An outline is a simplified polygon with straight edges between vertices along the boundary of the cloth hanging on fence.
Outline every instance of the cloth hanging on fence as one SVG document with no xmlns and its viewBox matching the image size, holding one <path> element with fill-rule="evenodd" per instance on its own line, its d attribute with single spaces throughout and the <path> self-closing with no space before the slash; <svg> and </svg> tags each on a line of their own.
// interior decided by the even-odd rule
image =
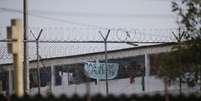
<svg viewBox="0 0 201 101">
<path fill-rule="evenodd" d="M 84 68 L 87 74 L 90 78 L 101 80 L 105 80 L 106 78 L 106 68 L 105 63 L 100 63 L 90 62 L 86 62 L 84 66 Z M 117 76 L 119 67 L 119 64 L 115 63 L 108 63 L 107 66 L 107 78 L 109 79 L 113 79 Z"/>
</svg>

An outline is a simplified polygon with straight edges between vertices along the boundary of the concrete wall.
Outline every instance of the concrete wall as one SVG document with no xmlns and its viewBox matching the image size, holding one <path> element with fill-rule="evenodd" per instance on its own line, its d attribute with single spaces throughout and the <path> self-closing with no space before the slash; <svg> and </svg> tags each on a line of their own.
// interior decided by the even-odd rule
<svg viewBox="0 0 201 101">
<path fill-rule="evenodd" d="M 137 77 L 135 78 L 135 82 L 132 84 L 131 85 L 129 81 L 130 79 L 128 78 L 122 79 L 110 80 L 108 81 L 109 85 L 109 94 L 118 95 L 124 94 L 128 95 L 137 94 L 151 93 L 156 92 L 160 92 L 164 90 L 164 84 L 162 80 L 153 76 L 151 76 L 146 78 L 147 80 L 147 85 L 149 85 L 145 87 L 145 91 L 142 90 L 142 86 L 141 83 L 142 79 L 141 77 Z M 64 84 L 60 86 L 57 86 L 53 87 L 53 89 L 52 93 L 57 96 L 64 94 L 70 96 L 74 94 L 77 94 L 81 96 L 85 95 L 87 90 L 86 89 L 87 84 L 85 83 L 81 83 L 83 84 L 74 84 L 72 85 Z M 92 95 L 99 94 L 106 95 L 105 85 L 105 81 L 99 81 L 97 84 L 97 86 L 94 82 L 90 82 L 90 94 Z M 47 95 L 47 94 L 49 87 L 43 87 L 41 92 L 43 95 Z M 32 90 L 31 88 L 31 94 L 33 95 L 37 93 L 37 88 L 33 88 Z M 178 88 L 177 85 L 171 85 L 170 89 L 176 89 Z"/>
</svg>

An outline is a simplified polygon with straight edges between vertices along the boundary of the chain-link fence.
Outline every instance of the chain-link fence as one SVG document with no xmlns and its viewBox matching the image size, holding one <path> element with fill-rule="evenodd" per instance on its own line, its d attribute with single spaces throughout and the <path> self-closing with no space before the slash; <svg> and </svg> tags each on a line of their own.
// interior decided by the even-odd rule
<svg viewBox="0 0 201 101">
<path fill-rule="evenodd" d="M 28 54 L 30 63 L 29 67 L 30 69 L 30 94 L 38 94 L 38 88 L 39 86 L 41 91 L 40 93 L 45 95 L 51 93 L 58 95 L 64 94 L 69 95 L 77 94 L 81 95 L 90 94 L 95 94 L 99 93 L 103 94 L 107 94 L 106 89 L 108 89 L 109 94 L 117 94 L 115 95 L 125 94 L 142 93 L 145 91 L 149 91 L 150 88 L 146 88 L 145 80 L 145 76 L 146 58 L 144 53 L 138 54 L 134 53 L 129 56 L 122 57 L 121 55 L 126 53 L 119 53 L 120 56 L 115 55 L 109 55 L 107 59 L 106 57 L 108 53 L 106 51 L 110 52 L 109 54 L 113 54 L 113 53 L 109 51 L 118 50 L 135 47 L 151 46 L 157 44 L 166 43 L 170 43 L 175 42 L 174 38 L 171 33 L 175 31 L 175 29 L 107 29 L 67 27 L 46 27 L 42 28 L 36 27 L 30 27 L 28 35 L 29 35 L 28 40 L 24 41 L 28 42 L 29 50 L 29 54 Z M 0 56 L 1 72 L 3 72 L 3 68 L 7 66 L 13 67 L 9 64 L 13 62 L 12 55 L 7 52 L 6 28 L 1 27 L 0 31 L 1 29 Z M 14 87 L 8 88 L 8 86 L 12 86 L 15 84 L 6 83 L 6 85 L 2 75 L 1 82 L 2 80 L 2 88 L 6 87 L 9 89 L 7 91 L 13 92 Z M 158 82 L 158 85 L 152 89 L 158 90 L 163 88 L 162 81 L 158 80 L 154 78 L 148 78 L 153 80 L 149 82 L 155 81 L 154 83 Z M 101 70 L 96 68 L 102 68 L 102 74 L 108 74 L 101 78 L 100 73 L 94 77 L 92 74 L 98 71 L 101 72 Z M 11 75 L 9 80 L 6 81 L 14 80 Z M 38 73 L 37 68 L 40 68 L 40 73 Z M 105 41 L 104 39 L 107 35 L 108 33 L 108 37 Z M 79 57 L 81 60 L 77 61 Z M 106 65 L 105 63 L 106 59 L 107 61 Z M 5 75 L 9 76 L 9 73 Z M 39 38 L 39 34 L 41 34 Z M 10 69 L 6 69 L 5 71 Z"/>
</svg>

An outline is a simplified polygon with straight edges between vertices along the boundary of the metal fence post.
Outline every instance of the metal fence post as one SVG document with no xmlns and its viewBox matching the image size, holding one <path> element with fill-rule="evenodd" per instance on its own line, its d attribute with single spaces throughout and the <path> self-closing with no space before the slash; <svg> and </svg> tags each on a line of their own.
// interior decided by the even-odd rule
<svg viewBox="0 0 201 101">
<path fill-rule="evenodd" d="M 99 32 L 104 41 L 105 55 L 105 65 L 106 71 L 105 69 L 106 75 L 106 95 L 110 94 L 109 93 L 108 82 L 108 65 L 107 67 L 108 62 L 107 51 L 107 40 L 110 33 L 110 29 L 109 29 L 106 36 L 104 37 L 102 33 L 101 32 L 100 30 Z"/>
</svg>

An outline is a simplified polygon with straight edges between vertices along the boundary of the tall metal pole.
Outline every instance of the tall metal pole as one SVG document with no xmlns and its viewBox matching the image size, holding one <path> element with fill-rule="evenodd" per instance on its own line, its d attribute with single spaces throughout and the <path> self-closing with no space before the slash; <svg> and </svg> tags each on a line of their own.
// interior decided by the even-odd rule
<svg viewBox="0 0 201 101">
<path fill-rule="evenodd" d="M 40 86 L 41 82 L 40 77 L 40 72 L 39 61 L 40 63 L 39 56 L 39 44 L 38 40 L 36 40 L 36 44 L 37 52 L 36 51 L 37 59 L 37 73 L 38 87 L 38 94 L 40 94 Z"/>
<path fill-rule="evenodd" d="M 108 64 L 107 51 L 107 42 L 108 41 L 104 40 L 105 52 L 105 60 L 106 74 L 106 92 L 107 96 L 109 92 L 108 85 L 108 68 L 107 64 Z"/>
<path fill-rule="evenodd" d="M 99 31 L 99 32 L 101 36 L 104 40 L 105 56 L 105 65 L 106 71 L 105 69 L 106 75 L 106 95 L 110 94 L 109 93 L 108 80 L 108 65 L 107 67 L 108 62 L 107 51 L 107 40 L 110 33 L 110 29 L 109 29 L 106 36 L 104 37 L 102 33 Z"/>
<path fill-rule="evenodd" d="M 28 5 L 28 0 L 23 0 L 23 13 L 24 27 L 23 25 L 24 29 L 24 79 L 25 83 L 24 81 L 25 85 L 24 83 L 25 87 L 25 93 L 28 94 L 29 94 L 30 89 L 30 85 L 28 84 L 30 84 L 29 75 L 29 58 L 28 45 L 26 41 L 28 38 L 28 33 L 27 35 L 28 26 L 27 28 L 28 24 L 28 7 L 27 3 Z"/>
<path fill-rule="evenodd" d="M 39 39 L 42 33 L 43 29 L 41 29 L 38 36 L 36 37 L 32 31 L 30 31 L 34 38 L 35 38 L 36 42 L 36 49 L 37 63 L 37 73 L 38 87 L 38 94 L 41 94 L 40 91 L 41 80 L 40 79 L 40 69 L 39 62 L 40 64 L 39 50 Z"/>
</svg>

